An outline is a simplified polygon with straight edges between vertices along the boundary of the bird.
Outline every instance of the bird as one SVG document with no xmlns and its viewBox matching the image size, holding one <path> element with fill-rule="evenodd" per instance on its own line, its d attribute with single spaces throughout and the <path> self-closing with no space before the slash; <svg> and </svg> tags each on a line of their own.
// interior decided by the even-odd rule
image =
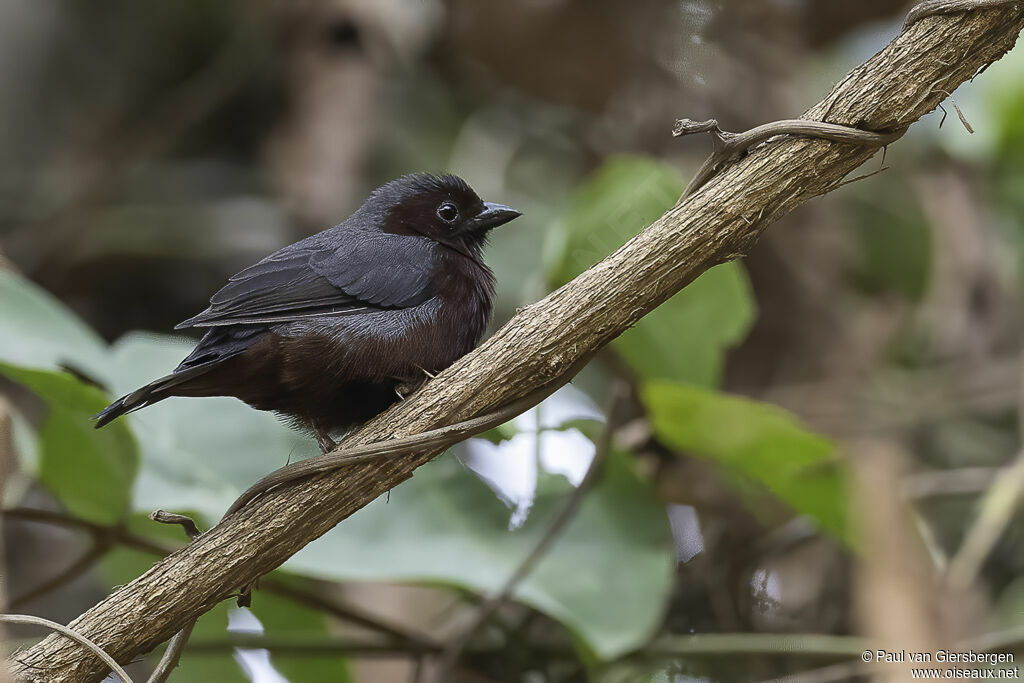
<svg viewBox="0 0 1024 683">
<path fill-rule="evenodd" d="M 118 399 L 94 416 L 96 429 L 125 414 L 172 397 L 233 396 L 259 410 L 272 411 L 297 428 L 313 434 L 324 453 L 336 447 L 332 436 L 371 419 L 476 346 L 492 314 L 496 279 L 481 256 L 491 230 L 521 216 L 519 211 L 501 204 L 483 201 L 464 179 L 454 175 L 418 173 L 399 177 L 374 190 L 351 216 L 339 224 L 284 247 L 234 275 L 210 299 L 207 309 L 177 325 L 175 329 L 195 328 L 205 332 L 192 352 L 170 373 Z"/>
</svg>

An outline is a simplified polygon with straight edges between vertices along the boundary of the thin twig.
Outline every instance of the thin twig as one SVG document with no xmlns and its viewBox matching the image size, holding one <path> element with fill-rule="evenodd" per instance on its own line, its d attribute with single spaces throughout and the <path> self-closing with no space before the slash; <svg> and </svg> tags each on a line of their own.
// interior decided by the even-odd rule
<svg viewBox="0 0 1024 683">
<path fill-rule="evenodd" d="M 391 637 L 400 643 L 403 648 L 417 652 L 440 652 L 443 648 L 442 644 L 429 636 L 412 631 L 402 625 L 385 622 L 381 617 L 370 614 L 353 605 L 343 605 L 332 601 L 324 597 L 321 591 L 314 592 L 293 587 L 283 582 L 265 578 L 261 580 L 260 589 L 327 613 L 353 624 L 359 625 Z"/>
<path fill-rule="evenodd" d="M 73 640 L 89 650 L 98 657 L 118 676 L 126 683 L 132 683 L 132 680 L 115 659 L 91 640 L 79 633 L 57 622 L 35 616 L 28 615 L 0 614 L 0 622 L 39 626 L 51 629 Z"/>
<path fill-rule="evenodd" d="M 816 121 L 797 119 L 779 120 L 757 126 L 742 133 L 733 133 L 722 130 L 715 119 L 700 122 L 685 118 L 676 120 L 672 135 L 677 137 L 700 133 L 711 133 L 714 143 L 713 151 L 698 170 L 684 191 L 683 197 L 689 196 L 701 187 L 728 162 L 736 159 L 752 146 L 777 136 L 792 135 L 824 139 L 836 142 L 875 147 L 883 147 L 899 139 L 906 131 L 906 126 L 891 132 L 872 132 L 846 126 Z"/>
<path fill-rule="evenodd" d="M 961 123 L 969 134 L 974 134 L 975 131 L 958 105 L 958 104 L 949 92 L 944 90 L 937 90 L 951 100 L 952 105 L 956 112 Z M 943 116 L 939 123 L 939 128 L 941 128 L 946 118 L 948 113 L 944 107 L 940 104 L 939 107 L 943 112 Z"/>
<path fill-rule="evenodd" d="M 964 588 L 973 582 L 981 567 L 1009 523 L 1024 494 L 1024 449 L 1022 449 L 1014 461 L 992 485 L 979 503 L 978 515 L 952 560 L 945 578 L 952 587 Z M 1020 383 L 1017 408 L 1019 433 L 1024 437 L 1024 370 L 1018 372 Z"/>
<path fill-rule="evenodd" d="M 298 588 L 272 578 L 263 578 L 260 589 L 329 614 L 341 620 L 349 622 L 397 639 L 412 649 L 423 651 L 441 651 L 442 645 L 427 636 L 410 631 L 398 625 L 388 623 L 358 607 L 327 599 L 321 593 Z M 165 557 L 176 550 L 176 546 L 156 542 L 119 527 L 107 527 L 59 512 L 21 508 L 13 508 L 0 512 L 0 516 L 86 531 L 95 535 L 108 534 L 113 541 L 124 546 L 161 557 Z"/>
<path fill-rule="evenodd" d="M 416 659 L 416 662 L 410 674 L 410 683 L 422 683 L 425 679 L 427 668 L 427 657 L 421 656 Z"/>
<path fill-rule="evenodd" d="M 992 485 L 980 501 L 978 515 L 950 563 L 946 579 L 951 586 L 966 587 L 973 582 L 982 565 L 996 544 L 1010 522 L 1024 494 L 1024 451 L 1021 451 L 1013 463 Z"/>
<path fill-rule="evenodd" d="M 966 117 L 955 101 L 953 101 L 953 106 L 962 124 L 969 134 L 974 134 L 975 131 L 966 118 Z"/>
<path fill-rule="evenodd" d="M 706 159 L 684 191 L 683 197 L 689 196 L 701 187 L 727 163 L 738 158 L 751 147 L 770 138 L 782 135 L 795 135 L 866 146 L 883 147 L 900 138 L 908 128 L 903 127 L 890 132 L 875 132 L 824 122 L 799 119 L 780 120 L 764 124 L 740 133 L 731 133 L 722 130 L 715 119 L 699 122 L 687 118 L 677 119 L 672 135 L 676 137 L 699 133 L 712 133 L 714 146 L 712 154 Z M 903 30 L 925 17 L 1004 5 L 1015 4 L 1019 0 L 927 0 L 913 7 L 905 21 Z M 954 106 L 962 123 L 970 133 L 974 131 L 954 101 Z"/>
<path fill-rule="evenodd" d="M 881 166 L 874 171 L 867 173 L 858 175 L 852 178 L 841 181 L 835 184 L 830 190 L 830 192 L 850 184 L 868 179 L 889 169 L 891 167 Z"/>
<path fill-rule="evenodd" d="M 198 619 L 198 617 L 190 621 L 170 639 L 165 650 L 147 683 L 164 683 L 178 664 Z M 156 510 L 149 515 L 150 519 L 158 523 L 177 525 L 181 526 L 191 542 L 200 536 L 201 532 L 195 522 L 188 516 L 175 513 L 170 513 L 163 510 Z"/>
<path fill-rule="evenodd" d="M 149 514 L 150 519 L 156 522 L 166 524 L 176 524 L 181 526 L 191 541 L 199 536 L 201 532 L 195 522 L 188 516 L 175 513 L 171 513 L 163 510 L 157 510 Z"/>
<path fill-rule="evenodd" d="M 858 659 L 830 665 L 790 675 L 786 675 L 764 681 L 761 683 L 828 683 L 847 682 L 856 679 L 857 675 L 863 673 L 866 669 L 864 662 Z"/>
<path fill-rule="evenodd" d="M 196 621 L 193 621 L 171 638 L 165 651 L 149 679 L 146 683 L 164 683 L 178 664 L 182 653 L 188 642 Z"/>
<path fill-rule="evenodd" d="M 118 544 L 155 555 L 165 556 L 177 550 L 179 546 L 155 541 L 129 531 L 120 526 L 106 526 L 59 512 L 28 508 L 12 508 L 0 511 L 0 516 L 31 522 L 46 524 L 84 531 L 98 537 L 107 535 Z"/>
<path fill-rule="evenodd" d="M 10 608 L 15 609 L 33 601 L 40 597 L 58 589 L 77 578 L 96 564 L 109 550 L 112 544 L 108 537 L 98 537 L 84 554 L 58 574 L 10 600 Z"/>
<path fill-rule="evenodd" d="M 223 652 L 238 647 L 249 649 L 265 649 L 274 654 L 283 654 L 307 656 L 356 657 L 371 659 L 399 659 L 414 660 L 425 659 L 428 655 L 393 643 L 371 642 L 355 638 L 350 639 L 332 638 L 313 639 L 296 637 L 268 637 L 257 634 L 230 634 L 225 637 L 196 639 L 190 643 L 189 654 L 203 655 Z M 537 649 L 541 652 L 570 657 L 575 653 L 570 646 L 555 647 L 545 643 L 537 643 Z M 493 652 L 492 648 L 483 648 L 474 652 Z"/>
<path fill-rule="evenodd" d="M 617 387 L 613 392 L 611 404 L 606 415 L 606 422 L 587 471 L 580 483 L 570 494 L 562 507 L 551 521 L 549 526 L 537 544 L 498 591 L 481 603 L 476 609 L 471 621 L 452 638 L 439 659 L 434 679 L 438 683 L 444 683 L 451 679 L 451 673 L 466 646 L 494 614 L 510 597 L 520 583 L 546 554 L 578 511 L 586 495 L 596 484 L 603 472 L 603 466 L 611 445 L 611 438 L 622 393 L 621 387 Z"/>
<path fill-rule="evenodd" d="M 915 472 L 902 478 L 902 493 L 907 500 L 918 500 L 932 497 L 973 494 L 987 490 L 997 479 L 1006 473 L 1005 468 L 993 467 L 968 467 L 952 469 Z"/>
<path fill-rule="evenodd" d="M 822 657 L 852 657 L 860 654 L 870 645 L 870 641 L 862 637 L 809 633 L 709 633 L 705 634 L 660 636 L 636 656 L 661 658 L 665 657 L 712 656 L 771 655 L 775 656 L 798 655 Z"/>
</svg>

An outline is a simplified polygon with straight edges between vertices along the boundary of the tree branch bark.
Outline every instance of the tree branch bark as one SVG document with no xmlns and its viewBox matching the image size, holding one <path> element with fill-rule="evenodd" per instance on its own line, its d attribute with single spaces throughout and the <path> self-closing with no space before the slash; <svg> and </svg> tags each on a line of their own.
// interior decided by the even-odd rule
<svg viewBox="0 0 1024 683">
<path fill-rule="evenodd" d="M 566 373 L 581 357 L 594 352 L 713 265 L 747 254 L 767 225 L 813 197 L 829 191 L 878 150 L 829 141 L 784 137 L 755 146 L 746 157 L 729 165 L 639 235 L 568 284 L 520 312 L 491 338 L 411 396 L 345 440 L 347 446 L 414 434 L 495 409 Z M 437 451 L 359 464 L 269 491 L 74 620 L 70 626 L 124 663 L 151 650 L 190 621 L 266 573 L 376 497 L 409 478 L 415 469 L 435 456 Z M 947 94 L 1010 49 L 1024 26 L 1024 12 L 1018 4 L 957 14 L 927 17 L 913 24 L 878 54 L 849 73 L 824 100 L 805 113 L 804 117 L 881 132 L 900 130 L 936 107 Z M 15 656 L 15 675 L 30 681 L 99 681 L 108 670 L 101 662 L 61 636 L 51 636 Z"/>
</svg>

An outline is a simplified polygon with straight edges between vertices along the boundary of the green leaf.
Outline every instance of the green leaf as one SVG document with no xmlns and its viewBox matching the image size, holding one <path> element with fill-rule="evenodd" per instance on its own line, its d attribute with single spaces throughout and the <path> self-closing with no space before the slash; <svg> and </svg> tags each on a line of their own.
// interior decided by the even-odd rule
<svg viewBox="0 0 1024 683">
<path fill-rule="evenodd" d="M 0 361 L 14 365 L 55 370 L 69 365 L 100 380 L 105 380 L 104 370 L 107 364 L 105 357 L 105 345 L 102 339 L 53 296 L 33 283 L 6 271 L 0 270 Z"/>
<path fill-rule="evenodd" d="M 484 485 L 449 455 L 420 468 L 412 479 L 392 491 L 389 499 L 381 497 L 295 556 L 286 565 L 290 570 L 334 580 L 431 581 L 487 593 L 497 590 L 531 551 L 572 488 L 562 476 L 542 475 L 532 513 L 521 528 L 508 530 L 509 512 Z M 602 482 L 589 492 L 578 513 L 551 550 L 518 587 L 515 598 L 551 616 L 569 628 L 583 645 L 601 658 L 613 658 L 642 644 L 658 628 L 671 586 L 675 562 L 671 536 L 664 509 L 649 485 L 637 476 L 627 455 L 616 453 L 610 457 Z"/>
<path fill-rule="evenodd" d="M 0 362 L 0 374 L 27 387 L 47 403 L 48 411 L 38 434 L 39 464 L 39 479 L 65 506 L 73 515 L 101 524 L 116 524 L 129 509 L 131 488 L 138 466 L 138 451 L 132 432 L 123 424 L 114 424 L 102 430 L 94 430 L 91 416 L 107 405 L 107 398 L 100 390 L 79 380 L 69 373 L 24 368 Z"/>
<path fill-rule="evenodd" d="M 756 482 L 797 511 L 810 516 L 825 530 L 844 539 L 847 504 L 844 484 L 835 456 L 835 446 L 829 440 L 805 429 L 794 416 L 777 407 L 743 398 L 729 396 L 699 387 L 660 381 L 647 383 L 641 392 L 656 434 L 669 447 L 716 462 L 729 473 L 746 482 Z"/>
<path fill-rule="evenodd" d="M 613 341 L 612 345 L 644 379 L 662 378 L 714 387 L 719 383 L 726 350 L 743 339 L 753 319 L 753 306 L 745 273 L 738 263 L 726 263 L 708 270 L 678 294 L 644 318 L 634 327 Z"/>
<path fill-rule="evenodd" d="M 643 318 L 632 328 L 612 342 L 612 347 L 645 379 L 664 378 L 710 386 L 716 385 L 720 378 L 725 350 L 742 340 L 754 319 L 754 305 L 745 273 L 739 263 L 728 263 L 710 269 L 682 291 Z M 547 251 L 549 277 L 554 285 L 562 285 L 619 247 L 671 208 L 682 192 L 684 183 L 677 171 L 662 163 L 644 157 L 617 157 L 609 160 L 575 191 L 563 229 L 555 232 Z"/>
</svg>

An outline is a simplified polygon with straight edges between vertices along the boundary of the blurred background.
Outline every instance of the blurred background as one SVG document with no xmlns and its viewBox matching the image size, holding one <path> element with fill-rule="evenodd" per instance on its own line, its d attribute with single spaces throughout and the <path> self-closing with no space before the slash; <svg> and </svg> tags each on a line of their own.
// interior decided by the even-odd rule
<svg viewBox="0 0 1024 683">
<path fill-rule="evenodd" d="M 225 603 L 201 619 L 172 681 L 409 681 L 437 672 L 439 654 L 470 629 L 467 646 L 447 677 L 459 681 L 657 681 L 854 680 L 884 674 L 881 665 L 857 663 L 866 637 L 898 649 L 1024 652 L 1024 533 L 1017 504 L 1023 484 L 1021 350 L 1024 241 L 1024 52 L 1019 47 L 953 96 L 975 133 L 962 126 L 950 100 L 860 172 L 883 171 L 807 205 L 770 228 L 748 259 L 714 268 L 619 339 L 562 392 L 513 423 L 453 450 L 313 544 L 262 583 L 249 610 Z M 728 131 L 798 115 L 900 31 L 905 1 L 454 0 L 8 1 L 0 4 L 0 454 L 6 610 L 67 622 L 187 539 L 145 518 L 156 507 L 190 514 L 206 529 L 249 484 L 286 461 L 315 453 L 313 441 L 231 399 L 171 400 L 96 432 L 87 418 L 115 396 L 169 371 L 191 347 L 172 327 L 200 310 L 226 277 L 281 246 L 341 221 L 380 183 L 411 171 L 455 171 L 484 197 L 520 208 L 525 216 L 495 233 L 486 258 L 499 278 L 495 327 L 603 257 L 670 207 L 711 146 L 707 139 L 670 137 L 675 117 L 717 118 Z M 473 624 L 480 600 L 499 589 L 550 530 L 607 436 L 612 444 L 578 511 L 486 625 Z M 26 646 L 42 635 L 34 628 L 6 629 L 8 651 Z M 129 669 L 144 679 L 160 652 Z"/>
</svg>

